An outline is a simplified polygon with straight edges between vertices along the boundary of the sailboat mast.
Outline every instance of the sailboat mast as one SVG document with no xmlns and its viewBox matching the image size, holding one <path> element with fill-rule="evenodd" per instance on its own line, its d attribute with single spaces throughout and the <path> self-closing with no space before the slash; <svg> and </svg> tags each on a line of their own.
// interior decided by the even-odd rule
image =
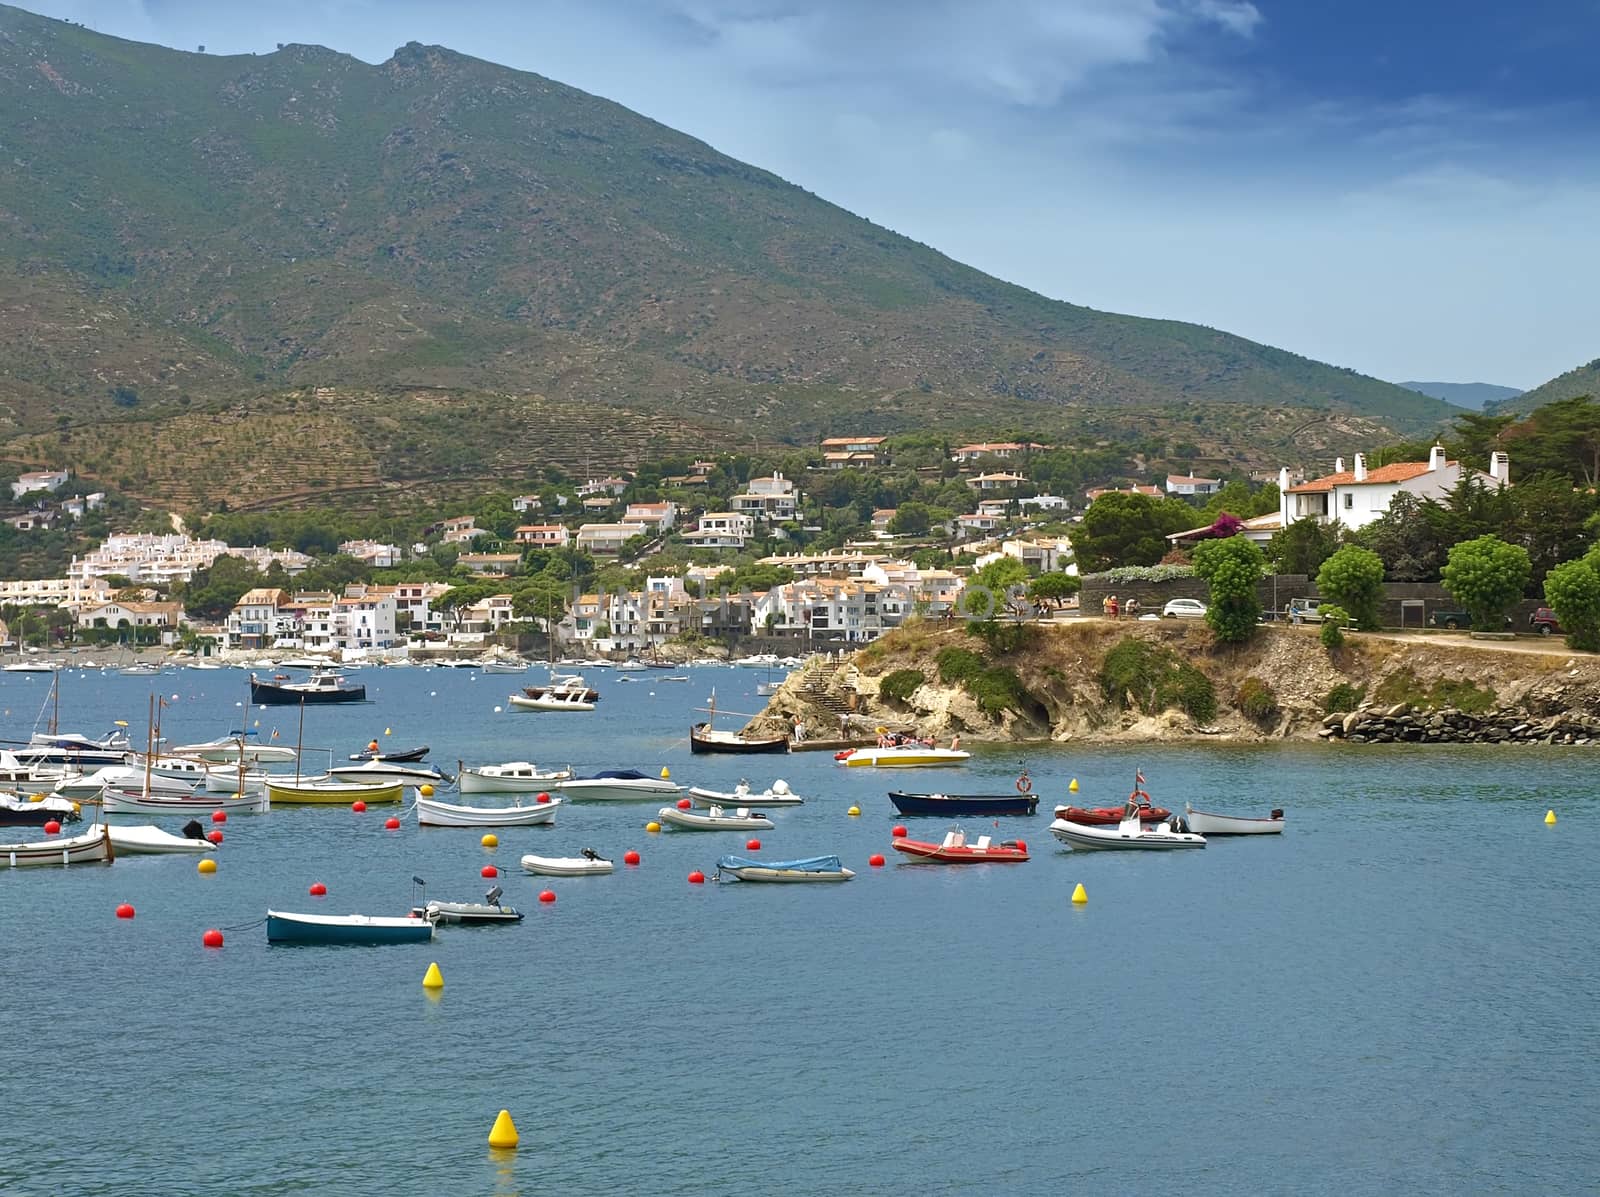
<svg viewBox="0 0 1600 1197">
<path fill-rule="evenodd" d="M 54 675 L 52 691 L 53 699 L 52 712 L 49 727 L 49 733 L 52 737 L 58 734 L 59 718 L 59 692 L 61 671 L 57 670 Z"/>
<path fill-rule="evenodd" d="M 300 783 L 301 771 L 301 756 L 303 741 L 303 733 L 305 709 L 305 699 L 302 694 L 300 701 L 299 722 L 299 729 L 297 733 L 296 760 L 296 785 Z"/>
<path fill-rule="evenodd" d="M 149 716 L 147 726 L 147 743 L 144 791 L 146 797 L 150 796 L 151 788 L 152 758 L 155 733 L 156 703 L 155 695 L 150 695 Z"/>
</svg>

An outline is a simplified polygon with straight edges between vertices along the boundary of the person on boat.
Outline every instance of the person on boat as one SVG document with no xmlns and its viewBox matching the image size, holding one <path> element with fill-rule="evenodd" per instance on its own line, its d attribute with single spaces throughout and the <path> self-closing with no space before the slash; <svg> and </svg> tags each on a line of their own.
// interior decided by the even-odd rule
<svg viewBox="0 0 1600 1197">
<path fill-rule="evenodd" d="M 369 743 L 367 747 L 368 754 L 375 756 L 379 753 L 380 747 L 378 739 L 374 738 Z"/>
</svg>

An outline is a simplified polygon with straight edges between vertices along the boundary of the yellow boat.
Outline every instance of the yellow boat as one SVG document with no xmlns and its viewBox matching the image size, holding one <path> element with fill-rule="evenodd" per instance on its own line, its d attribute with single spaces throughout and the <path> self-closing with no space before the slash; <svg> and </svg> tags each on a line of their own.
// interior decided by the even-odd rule
<svg viewBox="0 0 1600 1197">
<path fill-rule="evenodd" d="M 348 805 L 357 800 L 370 804 L 399 803 L 403 800 L 403 787 L 400 783 L 375 785 L 333 781 L 325 781 L 281 784 L 269 781 L 266 786 L 271 805 Z"/>
<path fill-rule="evenodd" d="M 835 759 L 850 767 L 899 767 L 942 766 L 960 764 L 969 758 L 970 753 L 960 749 L 903 745 L 892 747 L 867 747 L 843 751 L 837 754 Z"/>
</svg>

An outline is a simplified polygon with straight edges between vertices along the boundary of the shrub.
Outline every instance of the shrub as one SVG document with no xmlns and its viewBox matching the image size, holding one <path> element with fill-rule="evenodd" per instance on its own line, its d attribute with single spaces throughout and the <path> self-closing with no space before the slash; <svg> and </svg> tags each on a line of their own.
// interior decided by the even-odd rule
<svg viewBox="0 0 1600 1197">
<path fill-rule="evenodd" d="M 1544 581 L 1544 597 L 1567 635 L 1567 646 L 1588 651 L 1600 651 L 1600 575 L 1583 559 L 1560 564 L 1549 572 Z"/>
<path fill-rule="evenodd" d="M 1206 540 L 1194 552 L 1197 572 L 1210 584 L 1210 603 L 1205 618 L 1221 641 L 1236 643 L 1246 641 L 1254 634 L 1261 610 L 1257 589 L 1265 567 L 1265 557 L 1260 547 L 1244 536 L 1230 535 L 1223 539 Z"/>
<path fill-rule="evenodd" d="M 1083 583 L 1095 585 L 1125 585 L 1131 582 L 1160 582 L 1197 576 L 1193 565 L 1179 564 L 1162 564 L 1153 566 L 1124 566 L 1086 575 L 1082 579 Z"/>
<path fill-rule="evenodd" d="M 1175 707 L 1184 711 L 1197 721 L 1209 722 L 1217 713 L 1214 686 L 1202 671 L 1170 650 L 1131 637 L 1125 639 L 1108 652 L 1100 673 L 1101 689 L 1107 699 L 1123 707 L 1131 696 L 1133 703 L 1146 714 L 1154 714 Z"/>
<path fill-rule="evenodd" d="M 1326 696 L 1324 702 L 1325 714 L 1352 712 L 1359 706 L 1365 695 L 1365 685 L 1358 686 L 1342 682 L 1332 687 Z"/>
<path fill-rule="evenodd" d="M 965 686 L 983 712 L 992 718 L 997 717 L 1007 709 L 1024 714 L 1031 700 L 1020 680 L 1012 670 L 996 666 L 987 668 L 966 680 Z"/>
<path fill-rule="evenodd" d="M 1319 594 L 1334 601 L 1347 611 L 1356 628 L 1363 630 L 1375 630 L 1379 627 L 1378 605 L 1382 596 L 1383 562 L 1375 552 L 1352 545 L 1345 545 L 1326 559 L 1319 570 L 1316 580 Z"/>
<path fill-rule="evenodd" d="M 1275 721 L 1280 711 L 1276 695 L 1268 683 L 1254 676 L 1248 676 L 1240 683 L 1235 699 L 1235 705 L 1244 716 L 1259 724 L 1266 724 Z"/>
<path fill-rule="evenodd" d="M 962 684 L 969 678 L 975 676 L 984 669 L 984 659 L 976 652 L 962 647 L 950 646 L 939 650 L 936 656 L 936 663 L 940 680 L 946 684 Z"/>
<path fill-rule="evenodd" d="M 1453 545 L 1449 552 L 1447 563 L 1441 572 L 1441 580 L 1454 599 L 1470 613 L 1475 627 L 1483 629 L 1499 629 L 1503 622 L 1505 609 L 1523 595 L 1531 575 L 1531 565 L 1528 551 L 1520 545 L 1509 544 L 1492 534 Z"/>
<path fill-rule="evenodd" d="M 990 619 L 979 621 L 969 621 L 967 628 L 969 634 L 981 637 L 993 652 L 1003 655 L 1012 653 L 1023 647 L 1031 638 L 1032 630 L 1021 623 Z"/>
<path fill-rule="evenodd" d="M 1330 651 L 1340 648 L 1346 641 L 1342 631 L 1348 621 L 1348 614 L 1343 608 L 1336 605 L 1322 606 L 1319 611 L 1322 621 L 1319 636 L 1322 645 Z"/>
<path fill-rule="evenodd" d="M 917 689 L 927 682 L 923 671 L 912 669 L 900 669 L 889 674 L 880 681 L 879 691 L 880 697 L 902 703 L 908 702 Z"/>
</svg>

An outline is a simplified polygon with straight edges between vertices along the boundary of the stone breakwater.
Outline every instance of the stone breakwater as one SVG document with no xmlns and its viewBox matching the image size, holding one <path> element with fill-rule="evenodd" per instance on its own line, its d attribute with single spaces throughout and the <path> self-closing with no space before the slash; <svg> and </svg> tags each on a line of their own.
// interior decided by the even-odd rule
<svg viewBox="0 0 1600 1197">
<path fill-rule="evenodd" d="M 1477 715 L 1453 709 L 1414 711 L 1404 704 L 1381 709 L 1369 708 L 1326 716 L 1317 734 L 1324 739 L 1339 739 L 1352 744 L 1413 743 L 1498 743 L 1560 745 L 1583 745 L 1600 742 L 1600 717 L 1566 713 L 1534 719 L 1524 712 L 1500 711 Z"/>
</svg>

